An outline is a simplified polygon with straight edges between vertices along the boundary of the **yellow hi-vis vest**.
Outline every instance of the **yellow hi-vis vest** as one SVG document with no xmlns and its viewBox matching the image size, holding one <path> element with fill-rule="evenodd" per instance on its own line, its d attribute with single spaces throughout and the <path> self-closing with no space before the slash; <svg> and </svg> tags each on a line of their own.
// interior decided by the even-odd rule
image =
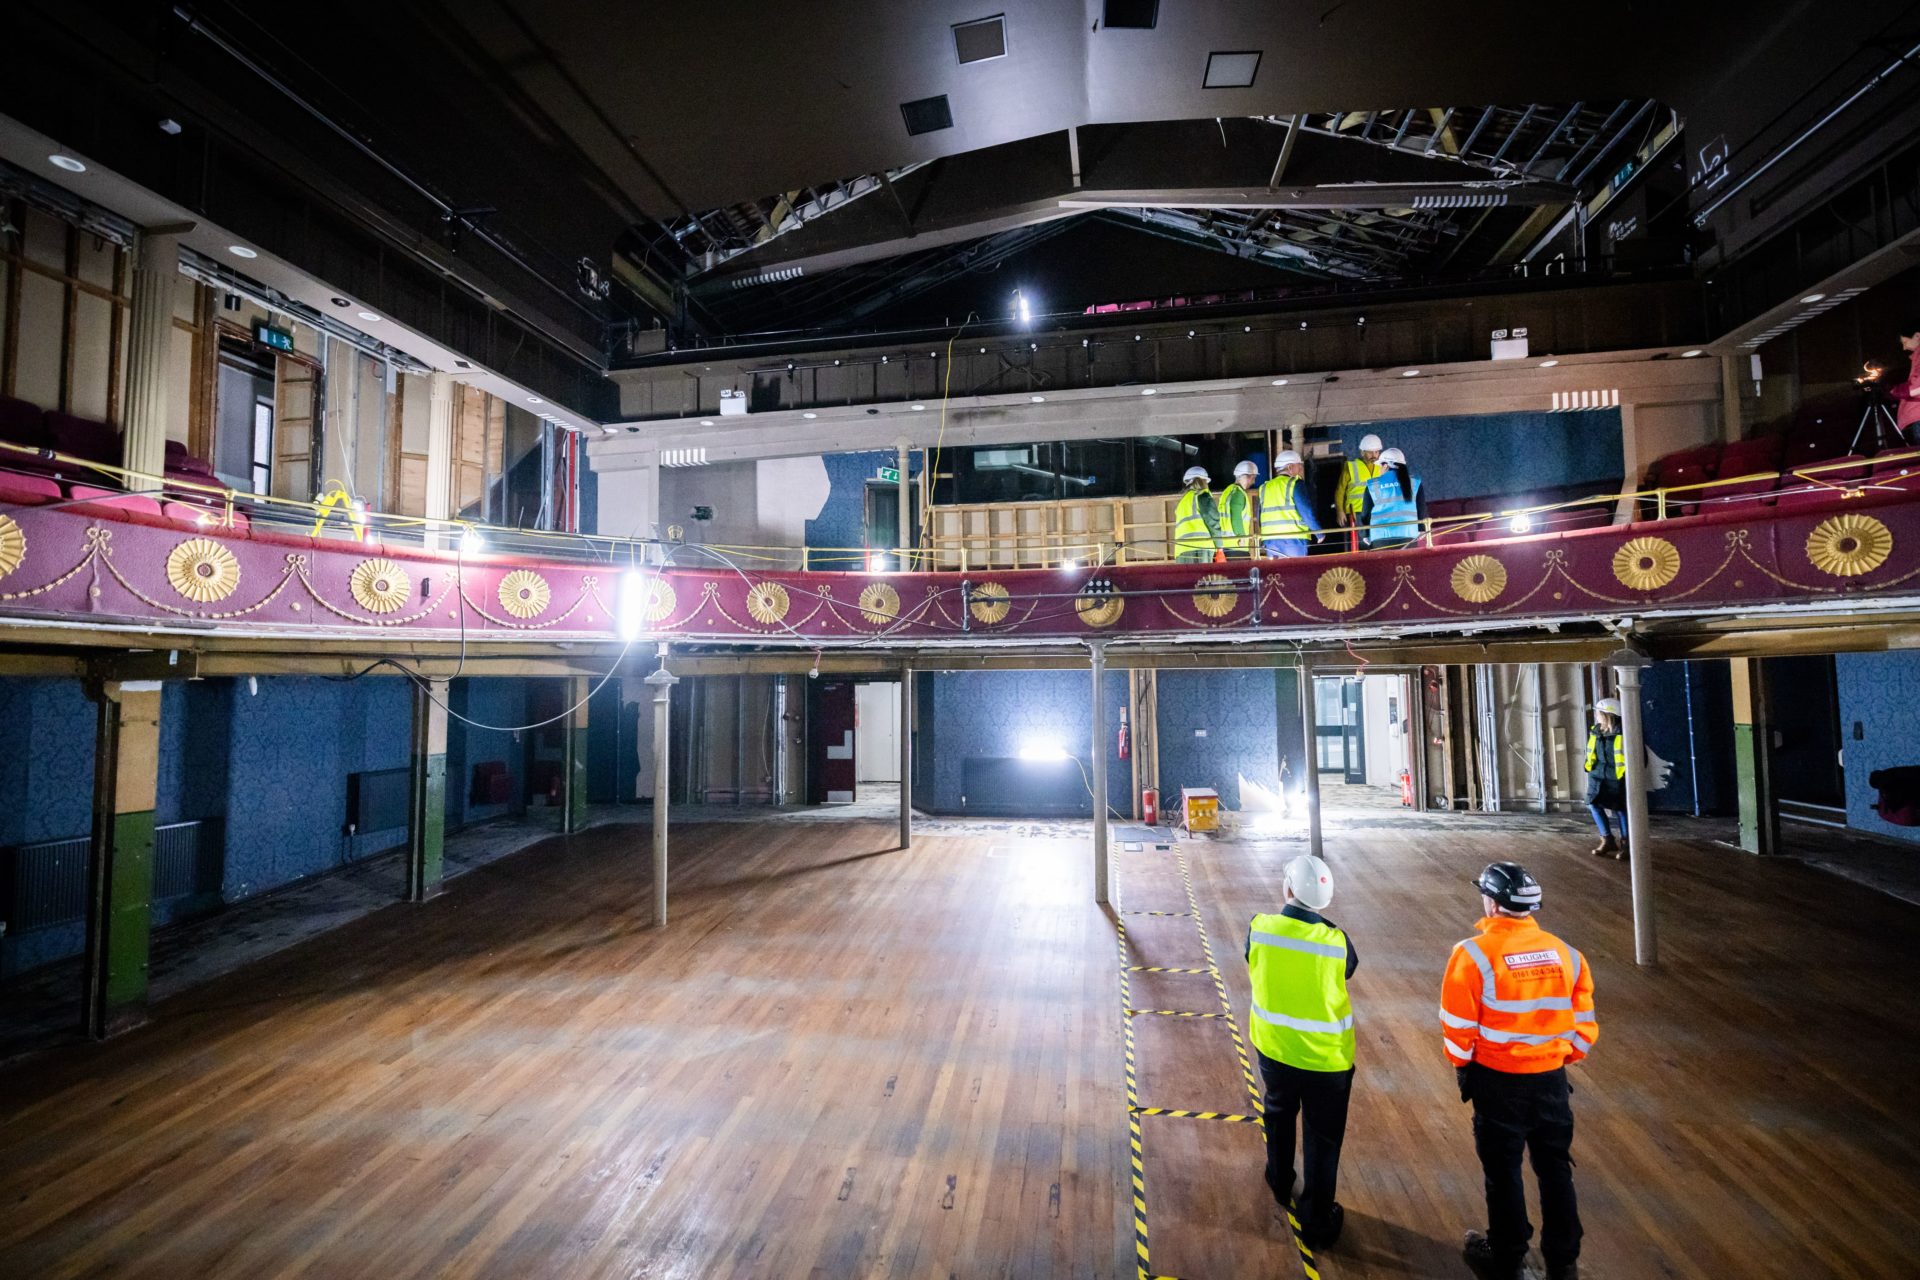
<svg viewBox="0 0 1920 1280">
<path fill-rule="evenodd" d="M 1295 502 L 1299 479 L 1283 474 L 1269 479 L 1261 488 L 1259 525 L 1261 539 L 1289 539 L 1306 540 L 1311 532 L 1300 515 Z"/>
<path fill-rule="evenodd" d="M 1605 735 L 1596 727 L 1591 729 L 1588 736 L 1585 763 L 1585 770 L 1590 776 L 1595 774 L 1599 753 L 1599 741 L 1602 735 L 1611 739 L 1609 750 L 1612 757 L 1615 778 L 1625 779 L 1626 771 L 1626 755 L 1622 747 L 1622 736 L 1618 732 Z"/>
<path fill-rule="evenodd" d="M 1346 984 L 1347 941 L 1342 931 L 1327 923 L 1310 923 L 1280 914 L 1256 915 L 1251 926 L 1249 964 L 1252 998 L 1250 1037 L 1256 1048 L 1270 1059 L 1304 1070 L 1334 1072 L 1352 1068 L 1355 1058 L 1354 1021 Z"/>
<path fill-rule="evenodd" d="M 1199 500 L 1205 490 L 1190 490 L 1181 497 L 1175 509 L 1174 543 L 1176 553 L 1211 552 L 1217 548 L 1217 539 L 1208 528 L 1201 511 Z"/>
<path fill-rule="evenodd" d="M 1217 517 L 1221 528 L 1222 535 L 1234 541 L 1242 540 L 1253 531 L 1251 518 L 1254 495 L 1252 490 L 1244 489 L 1236 482 L 1228 487 L 1219 497 Z"/>
<path fill-rule="evenodd" d="M 1342 509 L 1356 515 L 1363 511 L 1366 488 L 1369 482 L 1379 476 L 1384 469 L 1377 463 L 1370 463 L 1361 457 L 1347 460 L 1342 471 L 1339 493 L 1339 502 Z"/>
</svg>

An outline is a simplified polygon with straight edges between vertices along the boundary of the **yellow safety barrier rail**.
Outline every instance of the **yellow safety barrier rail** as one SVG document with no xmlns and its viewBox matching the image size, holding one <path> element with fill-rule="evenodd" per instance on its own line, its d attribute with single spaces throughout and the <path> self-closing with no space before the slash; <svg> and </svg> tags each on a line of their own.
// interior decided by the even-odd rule
<svg viewBox="0 0 1920 1280">
<path fill-rule="evenodd" d="M 743 567 L 870 573 L 1088 567 L 1175 562 L 1167 535 L 1064 541 L 1058 532 L 1048 532 L 1039 546 L 1021 547 L 1018 533 L 971 535 L 992 544 L 984 551 L 948 538 L 918 548 L 752 546 L 627 537 L 511 527 L 472 520 L 399 515 L 366 509 L 336 479 L 314 500 L 293 499 L 137 471 L 0 440 L 0 470 L 16 470 L 9 461 L 34 462 L 40 476 L 51 463 L 59 480 L 90 485 L 96 477 L 124 490 L 75 496 L 45 506 L 66 506 L 143 499 L 198 508 L 196 522 L 211 528 L 234 528 L 242 515 L 251 526 L 307 537 L 345 537 L 475 554 L 516 553 L 624 564 L 642 562 L 655 548 L 667 547 L 676 562 L 694 566 L 702 552 Z M 1791 492 L 1830 490 L 1841 499 L 1856 498 L 1885 485 L 1883 477 L 1857 474 L 1864 465 L 1882 473 L 1889 462 L 1920 470 L 1920 448 L 1863 460 L 1855 459 L 1690 483 L 1593 495 L 1559 502 L 1427 518 L 1415 538 L 1395 545 L 1443 545 L 1504 523 L 1503 536 L 1523 536 L 1600 525 L 1579 513 L 1606 508 L 1608 524 L 1639 520 L 1663 520 Z M 1713 491 L 1769 480 L 1802 482 L 1799 487 L 1715 496 Z M 1327 529 L 1325 538 L 1345 540 L 1348 528 Z"/>
</svg>

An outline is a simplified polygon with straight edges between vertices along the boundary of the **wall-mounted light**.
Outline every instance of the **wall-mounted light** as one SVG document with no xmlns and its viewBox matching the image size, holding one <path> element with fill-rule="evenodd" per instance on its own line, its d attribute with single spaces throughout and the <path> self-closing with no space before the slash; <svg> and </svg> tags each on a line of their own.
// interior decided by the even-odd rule
<svg viewBox="0 0 1920 1280">
<path fill-rule="evenodd" d="M 459 548 L 462 555 L 474 555 L 485 551 L 486 543 L 484 537 L 477 528 L 471 525 L 466 525 L 463 530 L 459 544 Z"/>
<path fill-rule="evenodd" d="M 1024 761 L 1037 762 L 1063 762 L 1071 758 L 1057 740 L 1049 738 L 1030 737 L 1022 739 L 1017 752 L 1018 758 Z"/>
<path fill-rule="evenodd" d="M 1014 317 L 1022 328 L 1030 327 L 1032 319 L 1032 309 L 1030 300 L 1022 289 L 1016 288 L 1012 295 L 1012 308 Z"/>
<path fill-rule="evenodd" d="M 617 604 L 617 631 L 622 640 L 630 643 L 638 639 L 644 630 L 646 612 L 651 590 L 645 574 L 637 569 L 629 569 L 622 575 Z"/>
<path fill-rule="evenodd" d="M 1522 534 L 1529 532 L 1533 527 L 1533 522 L 1530 516 L 1524 513 L 1513 516 L 1509 523 L 1510 531 Z"/>
</svg>

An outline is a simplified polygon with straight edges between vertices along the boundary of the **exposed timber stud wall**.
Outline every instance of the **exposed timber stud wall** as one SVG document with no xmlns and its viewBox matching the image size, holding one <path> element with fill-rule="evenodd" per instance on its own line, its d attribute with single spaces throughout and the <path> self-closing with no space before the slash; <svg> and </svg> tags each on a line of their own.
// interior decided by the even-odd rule
<svg viewBox="0 0 1920 1280">
<path fill-rule="evenodd" d="M 98 706 L 92 835 L 89 868 L 84 1031 L 99 1039 L 144 1021 L 148 986 L 161 697 L 161 682 L 104 682 L 95 693 Z"/>
<path fill-rule="evenodd" d="M 446 821 L 447 752 L 449 680 L 426 680 L 413 684 L 409 827 L 407 853 L 407 899 L 422 903 L 440 893 L 444 877 L 444 841 Z"/>
</svg>

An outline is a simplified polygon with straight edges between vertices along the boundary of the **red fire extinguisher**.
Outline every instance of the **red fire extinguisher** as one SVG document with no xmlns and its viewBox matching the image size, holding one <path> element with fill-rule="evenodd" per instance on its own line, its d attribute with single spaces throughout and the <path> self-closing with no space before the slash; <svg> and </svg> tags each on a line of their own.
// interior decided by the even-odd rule
<svg viewBox="0 0 1920 1280">
<path fill-rule="evenodd" d="M 1158 825 L 1158 791 L 1154 788 L 1147 788 L 1142 790 L 1142 806 L 1143 822 L 1148 826 Z"/>
<path fill-rule="evenodd" d="M 1403 769 L 1400 774 L 1401 792 L 1401 803 L 1402 807 L 1410 808 L 1414 807 L 1414 800 L 1409 771 Z"/>
<path fill-rule="evenodd" d="M 1129 756 L 1129 732 L 1127 714 L 1127 709 L 1123 707 L 1119 713 L 1117 740 L 1117 752 L 1119 760 L 1127 760 Z"/>
</svg>

